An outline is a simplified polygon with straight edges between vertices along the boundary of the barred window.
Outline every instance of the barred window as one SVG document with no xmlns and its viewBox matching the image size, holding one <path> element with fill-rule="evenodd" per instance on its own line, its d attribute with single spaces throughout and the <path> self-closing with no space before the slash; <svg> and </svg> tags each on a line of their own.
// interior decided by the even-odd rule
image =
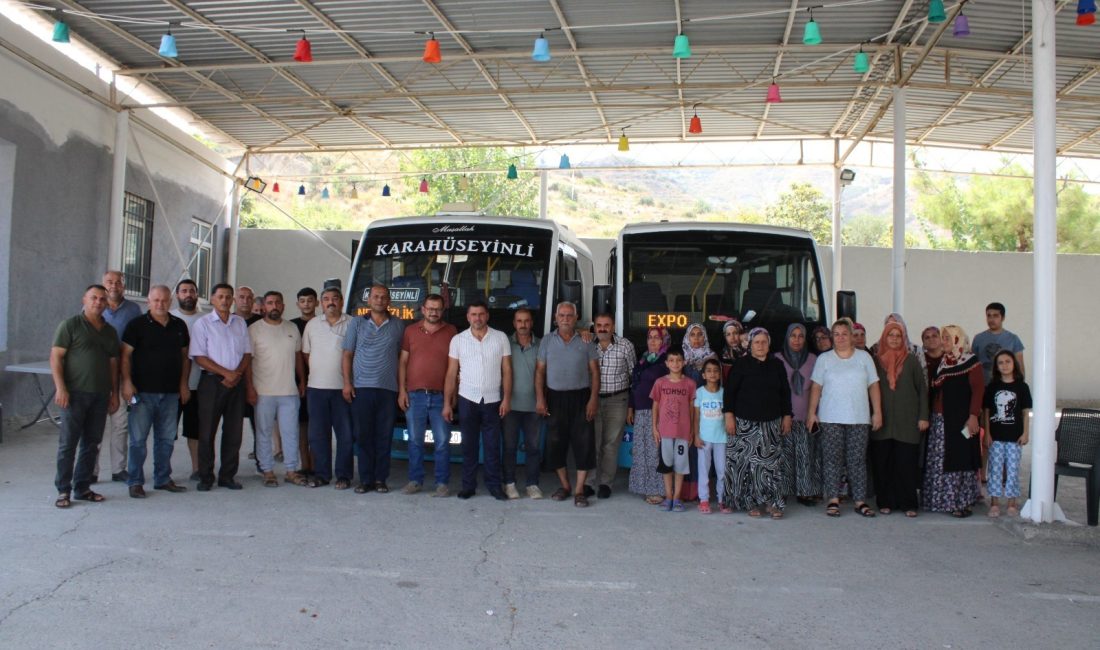
<svg viewBox="0 0 1100 650">
<path fill-rule="evenodd" d="M 126 284 L 126 293 L 134 295 L 143 296 L 147 294 L 150 286 L 151 260 L 153 230 L 154 204 L 148 200 L 127 192 L 124 196 L 122 268 Z"/>
<path fill-rule="evenodd" d="M 190 278 L 196 283 L 199 296 L 204 299 L 209 299 L 212 284 L 214 245 L 214 229 L 212 225 L 198 219 L 193 218 L 191 224 L 188 273 Z"/>
</svg>

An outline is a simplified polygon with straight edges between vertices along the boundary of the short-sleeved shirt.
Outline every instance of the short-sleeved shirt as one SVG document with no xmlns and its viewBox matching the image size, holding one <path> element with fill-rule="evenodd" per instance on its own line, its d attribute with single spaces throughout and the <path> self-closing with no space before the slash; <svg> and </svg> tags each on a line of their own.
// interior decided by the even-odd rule
<svg viewBox="0 0 1100 650">
<path fill-rule="evenodd" d="M 546 383 L 548 388 L 557 391 L 566 391 L 590 388 L 592 383 L 588 362 L 600 359 L 594 343 L 585 343 L 577 332 L 569 342 L 565 341 L 556 329 L 541 340 L 538 353 L 538 360 L 546 365 Z"/>
<path fill-rule="evenodd" d="M 693 436 L 691 421 L 696 393 L 695 382 L 686 376 L 682 376 L 680 381 L 674 383 L 667 375 L 657 379 L 650 394 L 658 413 L 657 418 L 658 432 L 662 438 L 671 438 L 690 440 Z"/>
<path fill-rule="evenodd" d="M 67 350 L 63 362 L 63 373 L 67 390 L 72 391 L 106 394 L 111 393 L 112 381 L 110 370 L 110 359 L 120 357 L 119 340 L 113 327 L 106 322 L 98 331 L 82 313 L 62 321 L 56 329 L 53 346 Z"/>
<path fill-rule="evenodd" d="M 326 317 L 313 318 L 305 326 L 302 341 L 302 353 L 309 355 L 307 386 L 315 389 L 338 390 L 343 388 L 342 366 L 343 344 L 351 317 L 342 313 L 335 324 L 330 324 Z"/>
<path fill-rule="evenodd" d="M 536 400 L 534 383 L 540 338 L 532 336 L 531 342 L 525 347 L 518 343 L 515 332 L 509 338 L 511 349 L 512 379 L 512 388 L 511 411 L 534 412 L 536 408 Z"/>
<path fill-rule="evenodd" d="M 426 331 L 421 320 L 408 325 L 404 330 L 401 350 L 409 354 L 406 370 L 406 389 L 410 391 L 419 390 L 443 391 L 446 376 L 447 362 L 451 339 L 457 334 L 456 326 L 446 323 L 433 332 Z"/>
<path fill-rule="evenodd" d="M 187 326 L 189 334 L 192 334 L 194 323 L 203 316 L 202 312 L 197 310 L 192 314 L 185 314 L 177 308 L 169 311 L 170 314 L 184 321 Z M 198 386 L 201 369 L 197 364 L 192 363 L 188 383 L 190 390 L 196 390 Z"/>
<path fill-rule="evenodd" d="M 390 315 L 381 325 L 376 325 L 369 314 L 360 317 L 356 317 L 349 323 L 343 345 L 343 350 L 353 352 L 353 382 L 356 387 L 385 389 L 396 393 L 398 389 L 397 368 L 401 343 L 404 331 L 404 322 Z"/>
<path fill-rule="evenodd" d="M 478 403 L 494 403 L 502 400 L 502 364 L 504 357 L 511 357 L 511 346 L 506 335 L 502 332 L 489 327 L 483 337 L 479 341 L 469 328 L 451 338 L 448 356 L 459 361 L 459 379 L 458 394 L 465 399 Z"/>
<path fill-rule="evenodd" d="M 696 390 L 694 405 L 700 410 L 699 428 L 700 436 L 705 443 L 726 443 L 727 437 L 724 424 L 723 403 L 723 390 L 720 386 L 717 392 L 710 392 L 705 385 Z"/>
<path fill-rule="evenodd" d="M 137 304 L 124 298 L 117 309 L 111 309 L 109 303 L 104 310 L 102 315 L 103 319 L 115 329 L 119 343 L 122 341 L 122 337 L 129 322 L 142 314 L 141 309 Z"/>
<path fill-rule="evenodd" d="M 1006 383 L 997 377 L 985 389 L 982 407 L 989 410 L 990 436 L 994 441 L 1007 442 L 1017 442 L 1023 434 L 1024 426 L 1025 410 L 1032 408 L 1032 399 L 1028 385 L 1021 381 Z"/>
<path fill-rule="evenodd" d="M 234 314 L 230 314 L 224 323 L 216 311 L 199 318 L 193 325 L 189 353 L 193 360 L 198 357 L 205 357 L 226 369 L 233 370 L 239 366 L 245 354 L 251 354 L 252 348 L 245 320 Z"/>
<path fill-rule="evenodd" d="M 842 359 L 832 349 L 818 356 L 810 379 L 822 387 L 822 392 L 817 415 L 819 421 L 836 424 L 869 424 L 871 416 L 867 388 L 878 381 L 878 375 L 872 358 L 869 353 L 856 349 L 848 359 Z"/>
<path fill-rule="evenodd" d="M 253 385 L 258 395 L 277 396 L 292 396 L 298 394 L 295 378 L 296 354 L 301 351 L 301 338 L 295 325 L 285 320 L 274 325 L 265 319 L 257 322 L 248 327 L 253 352 L 251 367 Z"/>
<path fill-rule="evenodd" d="M 169 313 L 167 323 L 163 325 L 156 321 L 148 312 L 130 321 L 123 336 L 123 344 L 133 349 L 130 359 L 130 379 L 139 393 L 180 393 L 180 382 L 183 366 L 182 351 L 189 347 L 190 339 L 187 324 Z"/>
<path fill-rule="evenodd" d="M 1003 328 L 999 333 L 995 334 L 987 330 L 980 333 L 973 338 L 972 351 L 978 358 L 982 366 L 986 384 L 990 382 L 993 372 L 993 358 L 1002 349 L 1007 350 L 1015 354 L 1024 351 L 1024 345 L 1017 335 Z"/>
</svg>

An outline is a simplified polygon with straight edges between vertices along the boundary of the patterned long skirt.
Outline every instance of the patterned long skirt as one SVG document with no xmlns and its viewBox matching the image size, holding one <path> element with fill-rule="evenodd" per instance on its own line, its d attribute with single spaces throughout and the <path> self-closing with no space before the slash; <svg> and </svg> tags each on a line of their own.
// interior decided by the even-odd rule
<svg viewBox="0 0 1100 650">
<path fill-rule="evenodd" d="M 928 445 L 922 494 L 924 508 L 934 512 L 955 512 L 975 505 L 980 494 L 977 471 L 943 472 L 943 466 L 945 451 L 945 441 L 944 420 L 942 414 L 933 413 L 928 438 Z"/>
<path fill-rule="evenodd" d="M 629 491 L 636 494 L 645 495 L 664 495 L 664 483 L 663 478 L 657 471 L 659 449 L 653 439 L 652 420 L 652 410 L 635 410 L 633 427 L 632 450 L 632 463 L 629 475 Z"/>
<path fill-rule="evenodd" d="M 732 508 L 746 510 L 765 505 L 781 509 L 785 507 L 783 468 L 783 450 L 781 428 L 781 419 L 759 422 L 736 418 L 737 435 L 728 436 L 724 504 Z"/>
<path fill-rule="evenodd" d="M 810 434 L 803 421 L 793 421 L 791 433 L 786 438 L 790 441 L 794 449 L 793 455 L 795 490 L 786 494 L 795 494 L 800 497 L 822 496 L 822 459 L 821 438 L 819 434 Z"/>
</svg>

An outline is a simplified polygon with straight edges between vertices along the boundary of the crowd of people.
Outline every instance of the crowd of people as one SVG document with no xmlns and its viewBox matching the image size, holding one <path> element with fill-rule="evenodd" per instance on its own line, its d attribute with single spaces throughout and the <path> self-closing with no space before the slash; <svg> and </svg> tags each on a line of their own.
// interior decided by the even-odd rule
<svg viewBox="0 0 1100 650">
<path fill-rule="evenodd" d="M 846 498 L 864 518 L 900 512 L 915 518 L 921 509 L 967 518 L 981 496 L 983 475 L 988 478 L 989 516 L 1018 515 L 1020 446 L 1027 443 L 1030 393 L 1024 379 L 1023 344 L 1003 326 L 1005 306 L 992 302 L 985 311 L 988 328 L 971 342 L 958 325 L 926 328 L 915 345 L 900 314 L 889 314 L 875 345 L 866 347 L 867 328 L 844 317 L 827 328 L 790 324 L 781 343 L 774 346 L 768 329 L 724 322 L 720 352 L 712 347 L 702 323 L 691 323 L 677 346 L 667 328 L 649 328 L 642 351 L 616 334 L 612 315 L 597 315 L 590 330 L 578 328 L 578 308 L 568 301 L 555 305 L 553 330 L 541 339 L 535 335 L 533 313 L 522 307 L 514 311 L 511 336 L 490 326 L 488 305 L 477 300 L 464 307 L 468 327 L 460 331 L 444 319 L 445 297 L 429 293 L 420 304 L 421 319 L 407 324 L 390 313 L 390 289 L 379 284 L 369 288 L 364 316 L 348 316 L 338 282 L 297 292 L 298 318 L 286 321 L 284 295 L 274 290 L 257 297 L 250 288 L 218 284 L 211 289 L 209 314 L 199 311 L 196 283 L 184 279 L 173 289 L 160 284 L 149 288 L 146 313 L 126 298 L 123 274 L 112 270 L 84 292 L 81 312 L 58 325 L 49 359 L 62 421 L 55 481 L 58 508 L 105 499 L 91 488 L 98 478 L 100 445 L 107 436 L 112 480 L 127 483 L 130 498 L 146 498 L 144 469 L 149 432 L 153 433 L 153 489 L 176 493 L 188 490 L 172 479 L 171 459 L 178 430 L 186 438 L 196 490 L 243 489 L 237 478 L 245 418 L 251 419 L 254 446 L 250 455 L 265 487 L 279 487 L 278 463 L 287 484 L 388 493 L 393 432 L 398 410 L 403 411 L 408 435 L 408 477 L 400 492 L 410 495 L 426 490 L 426 445 L 434 445 L 432 497 L 450 497 L 451 423 L 458 420 L 463 455 L 459 499 L 475 497 L 479 482 L 497 500 L 518 499 L 517 454 L 524 453 L 524 494 L 541 500 L 541 466 L 558 480 L 549 498 L 587 508 L 590 497 L 611 498 L 625 426 L 633 428 L 628 490 L 663 510 L 680 512 L 696 501 L 701 514 L 743 512 L 752 517 L 783 518 L 788 498 L 837 518 Z"/>
</svg>

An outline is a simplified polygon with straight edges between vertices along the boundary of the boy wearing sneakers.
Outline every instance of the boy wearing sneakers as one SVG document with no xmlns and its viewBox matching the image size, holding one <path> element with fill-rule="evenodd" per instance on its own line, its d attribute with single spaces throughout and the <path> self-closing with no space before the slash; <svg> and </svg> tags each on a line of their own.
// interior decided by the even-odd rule
<svg viewBox="0 0 1100 650">
<path fill-rule="evenodd" d="M 694 436 L 694 406 L 696 389 L 695 382 L 685 377 L 683 373 L 685 363 L 683 353 L 677 350 L 669 350 L 665 362 L 670 374 L 658 378 L 649 394 L 653 402 L 652 414 L 654 439 L 660 450 L 658 471 L 664 474 L 665 498 L 658 507 L 670 511 L 682 512 L 685 508 L 679 497 L 685 475 L 690 473 L 688 450 Z"/>
</svg>

